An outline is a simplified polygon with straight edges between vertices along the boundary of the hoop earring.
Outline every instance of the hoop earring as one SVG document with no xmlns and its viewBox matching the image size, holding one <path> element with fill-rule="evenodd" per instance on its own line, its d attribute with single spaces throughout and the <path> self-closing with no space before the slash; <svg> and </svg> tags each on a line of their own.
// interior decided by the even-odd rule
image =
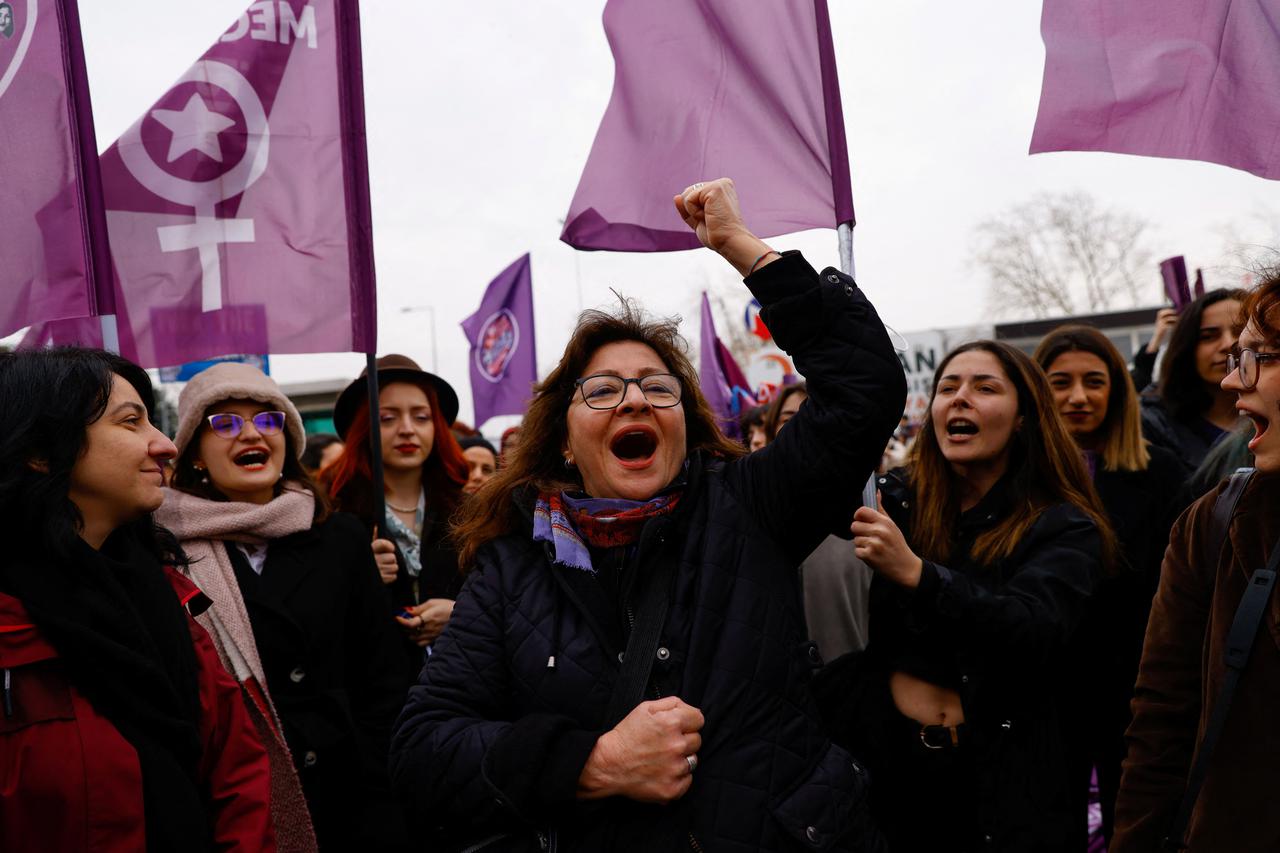
<svg viewBox="0 0 1280 853">
<path fill-rule="evenodd" d="M 566 456 L 564 460 L 564 467 L 568 470 L 573 470 L 575 466 L 571 457 Z"/>
</svg>

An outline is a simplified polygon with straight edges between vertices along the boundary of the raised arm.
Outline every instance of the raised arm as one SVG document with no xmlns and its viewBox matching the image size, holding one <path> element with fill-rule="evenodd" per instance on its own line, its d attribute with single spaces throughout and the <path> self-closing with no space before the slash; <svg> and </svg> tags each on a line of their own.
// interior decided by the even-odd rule
<svg viewBox="0 0 1280 853">
<path fill-rule="evenodd" d="M 883 325 L 874 309 L 851 278 L 830 267 L 820 275 L 796 252 L 776 253 L 751 233 L 741 216 L 732 180 L 723 179 L 691 187 L 675 199 L 678 210 L 706 246 L 718 252 L 745 277 L 745 282 L 762 306 L 761 314 L 779 346 L 788 353 L 807 382 L 808 399 L 771 445 L 729 466 L 728 479 L 759 524 L 799 562 L 830 532 L 846 533 L 864 483 L 875 468 L 906 404 L 906 379 Z"/>
</svg>

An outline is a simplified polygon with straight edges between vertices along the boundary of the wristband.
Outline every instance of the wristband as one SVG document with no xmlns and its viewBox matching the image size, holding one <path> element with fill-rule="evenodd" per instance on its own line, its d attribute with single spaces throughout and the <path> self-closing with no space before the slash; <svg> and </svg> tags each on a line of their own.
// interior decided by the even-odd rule
<svg viewBox="0 0 1280 853">
<path fill-rule="evenodd" d="M 749 269 L 748 276 L 754 273 L 759 264 L 767 257 L 772 254 L 781 254 L 771 249 L 757 257 Z"/>
</svg>

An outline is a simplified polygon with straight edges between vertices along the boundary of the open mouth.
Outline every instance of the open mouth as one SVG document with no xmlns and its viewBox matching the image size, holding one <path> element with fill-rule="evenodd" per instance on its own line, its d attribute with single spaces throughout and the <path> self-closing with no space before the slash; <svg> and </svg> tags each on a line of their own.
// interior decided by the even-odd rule
<svg viewBox="0 0 1280 853">
<path fill-rule="evenodd" d="M 652 457 L 656 451 L 657 445 L 657 435 L 650 429 L 626 429 L 615 435 L 610 444 L 610 450 L 622 463 L 643 463 Z"/>
<path fill-rule="evenodd" d="M 258 448 L 253 448 L 242 452 L 236 455 L 233 460 L 236 465 L 243 468 L 254 470 L 259 469 L 267 464 L 270 458 L 269 452 Z"/>
<path fill-rule="evenodd" d="M 1259 414 L 1246 410 L 1240 409 L 1239 413 L 1249 419 L 1252 423 L 1255 429 L 1255 435 L 1248 443 L 1248 448 L 1252 451 L 1259 442 L 1269 427 L 1269 419 Z"/>
<path fill-rule="evenodd" d="M 956 418 L 947 422 L 946 427 L 948 436 L 952 437 L 969 436 L 979 433 L 979 426 L 973 421 L 963 418 Z"/>
</svg>

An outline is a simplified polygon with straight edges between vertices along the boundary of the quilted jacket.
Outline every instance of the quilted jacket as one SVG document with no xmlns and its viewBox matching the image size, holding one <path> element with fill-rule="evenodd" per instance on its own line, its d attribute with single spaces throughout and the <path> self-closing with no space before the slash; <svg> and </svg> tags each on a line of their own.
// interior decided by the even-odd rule
<svg viewBox="0 0 1280 853">
<path fill-rule="evenodd" d="M 607 850 L 818 851 L 875 849 L 878 837 L 866 822 L 867 777 L 861 765 L 822 733 L 807 685 L 819 656 L 806 638 L 795 567 L 830 532 L 848 525 L 863 483 L 876 464 L 906 402 L 903 372 L 874 310 L 850 278 L 830 269 L 818 275 L 798 254 L 790 253 L 747 279 L 771 331 L 808 380 L 809 399 L 772 445 L 734 462 L 691 454 L 684 496 L 674 514 L 649 520 L 634 556 L 639 580 L 649 577 L 660 561 L 676 561 L 671 599 L 653 670 L 650 695 L 676 695 L 704 712 L 703 745 L 692 787 L 680 801 L 656 807 L 618 798 L 588 804 L 575 801 L 577 780 L 604 723 L 627 633 L 626 620 L 590 574 L 552 563 L 544 546 L 531 540 L 531 525 L 482 546 L 455 610 L 397 724 L 391 755 L 393 781 L 423 820 L 446 838 L 439 849 L 598 851 Z M 530 516 L 532 495 L 513 496 Z"/>
</svg>

